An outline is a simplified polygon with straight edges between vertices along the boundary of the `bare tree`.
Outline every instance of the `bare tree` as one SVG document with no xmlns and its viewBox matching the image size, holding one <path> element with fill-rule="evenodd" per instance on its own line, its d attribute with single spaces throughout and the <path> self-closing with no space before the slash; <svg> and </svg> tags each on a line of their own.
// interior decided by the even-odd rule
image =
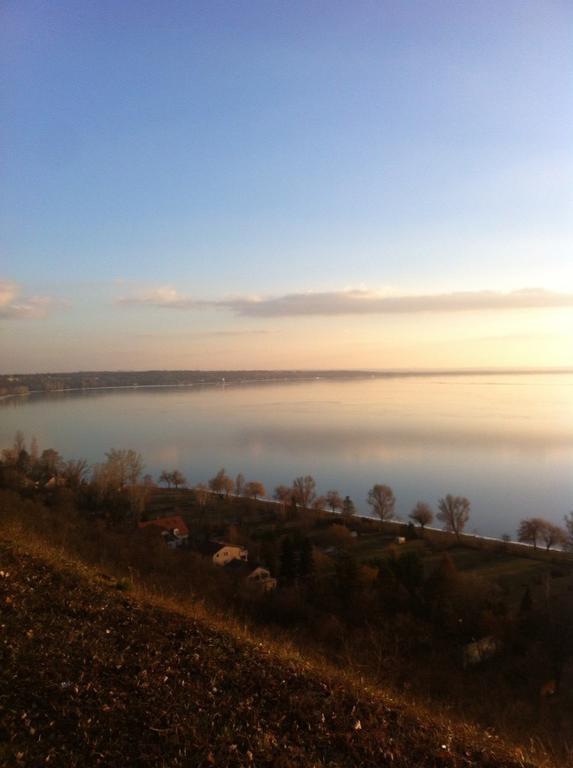
<svg viewBox="0 0 573 768">
<path fill-rule="evenodd" d="M 312 503 L 312 509 L 318 512 L 325 510 L 328 505 L 328 501 L 326 496 L 316 496 Z"/>
<path fill-rule="evenodd" d="M 444 529 L 454 533 L 459 542 L 460 536 L 470 516 L 471 506 L 469 500 L 465 497 L 448 494 L 438 502 L 439 511 L 437 517 L 443 524 Z"/>
<path fill-rule="evenodd" d="M 273 498 L 277 500 L 285 503 L 289 501 L 293 495 L 293 491 L 291 487 L 283 485 L 280 485 L 275 488 L 273 495 Z"/>
<path fill-rule="evenodd" d="M 44 481 L 49 480 L 53 477 L 58 477 L 63 471 L 65 464 L 59 452 L 53 449 L 45 449 L 40 456 L 39 465 L 40 473 Z"/>
<path fill-rule="evenodd" d="M 178 470 L 174 470 L 171 474 L 171 478 L 172 482 L 176 490 L 180 486 L 186 485 L 187 481 L 184 475 Z"/>
<path fill-rule="evenodd" d="M 15 465 L 22 451 L 25 451 L 26 447 L 24 434 L 18 429 L 14 437 L 13 443 L 11 448 L 2 449 L 2 460 L 9 465 Z"/>
<path fill-rule="evenodd" d="M 80 459 L 76 460 L 70 460 L 65 463 L 62 474 L 70 488 L 77 489 L 86 481 L 88 470 L 88 465 L 86 459 Z"/>
<path fill-rule="evenodd" d="M 139 518 L 144 507 L 147 496 L 138 482 L 144 466 L 141 455 L 133 450 L 123 450 L 113 449 L 106 453 L 106 461 L 95 466 L 92 473 L 92 481 L 100 502 L 105 502 L 112 519 L 118 522 L 124 514 L 124 508 L 125 498 L 127 497 L 133 520 Z"/>
<path fill-rule="evenodd" d="M 203 483 L 198 483 L 194 488 L 195 497 L 198 505 L 202 509 L 206 504 L 209 493 L 207 486 Z"/>
<path fill-rule="evenodd" d="M 293 490 L 289 487 L 284 485 L 280 485 L 275 488 L 273 494 L 273 498 L 279 502 L 280 502 L 282 512 L 284 513 L 286 509 L 287 504 L 291 501 L 293 494 Z"/>
<path fill-rule="evenodd" d="M 259 481 L 251 481 L 246 483 L 245 488 L 245 494 L 250 498 L 256 499 L 260 496 L 264 496 L 266 492 L 263 483 Z"/>
<path fill-rule="evenodd" d="M 566 529 L 567 539 L 565 543 L 568 550 L 573 550 L 573 511 L 564 516 L 564 520 Z"/>
<path fill-rule="evenodd" d="M 519 525 L 517 533 L 519 542 L 525 543 L 533 545 L 534 549 L 537 548 L 538 541 L 541 536 L 541 529 L 543 528 L 544 522 L 541 518 L 529 518 L 521 521 Z"/>
<path fill-rule="evenodd" d="M 33 436 L 30 445 L 30 459 L 32 464 L 34 465 L 38 462 L 39 456 L 39 447 L 37 439 L 35 436 Z"/>
<path fill-rule="evenodd" d="M 426 525 L 430 525 L 433 521 L 434 515 L 430 505 L 427 503 L 422 501 L 418 501 L 409 516 L 411 520 L 418 523 L 423 530 Z"/>
<path fill-rule="evenodd" d="M 59 452 L 53 449 L 46 449 L 42 451 L 40 459 L 42 466 L 46 472 L 53 474 L 59 474 L 63 470 L 64 462 Z"/>
<path fill-rule="evenodd" d="M 565 530 L 559 526 L 548 521 L 542 521 L 543 524 L 540 529 L 540 536 L 547 550 L 556 545 L 565 545 L 567 541 L 567 534 Z"/>
<path fill-rule="evenodd" d="M 341 513 L 343 517 L 347 518 L 351 517 L 355 515 L 356 511 L 354 503 L 348 495 L 343 498 L 342 504 Z"/>
<path fill-rule="evenodd" d="M 144 481 L 141 484 L 131 487 L 129 492 L 130 506 L 131 513 L 134 525 L 137 526 L 141 520 L 146 509 L 150 497 L 152 493 L 153 487 Z"/>
<path fill-rule="evenodd" d="M 341 497 L 338 491 L 334 490 L 329 490 L 326 495 L 326 501 L 328 506 L 333 513 L 337 511 L 342 509 L 343 502 Z"/>
<path fill-rule="evenodd" d="M 239 497 L 243 495 L 245 483 L 245 479 L 242 473 L 238 473 L 235 479 L 234 488 L 234 492 Z"/>
<path fill-rule="evenodd" d="M 166 484 L 169 489 L 173 483 L 173 473 L 163 469 L 159 476 L 159 483 Z"/>
<path fill-rule="evenodd" d="M 119 488 L 123 488 L 136 485 L 140 477 L 144 467 L 143 459 L 140 454 L 131 449 L 112 449 L 105 454 L 106 458 L 106 464 L 109 472 L 117 483 Z"/>
<path fill-rule="evenodd" d="M 375 484 L 370 490 L 368 494 L 367 501 L 375 514 L 383 521 L 389 520 L 394 517 L 395 504 L 396 500 L 393 491 L 389 486 L 382 484 Z"/>
<path fill-rule="evenodd" d="M 13 449 L 15 458 L 17 459 L 22 450 L 26 450 L 26 443 L 24 434 L 21 430 L 17 430 L 15 434 L 13 445 Z"/>
<path fill-rule="evenodd" d="M 311 505 L 316 495 L 315 491 L 316 487 L 316 483 L 313 477 L 309 475 L 297 477 L 293 482 L 293 495 L 299 505 L 306 509 Z"/>
<path fill-rule="evenodd" d="M 134 487 L 139 481 L 145 467 L 141 454 L 131 449 L 129 449 L 123 453 L 123 460 L 126 465 L 127 484 Z"/>
<path fill-rule="evenodd" d="M 108 469 L 105 464 L 101 463 L 93 466 L 91 480 L 92 486 L 95 491 L 99 503 L 105 500 L 105 498 L 115 490 L 117 492 L 118 488 L 114 482 Z"/>
<path fill-rule="evenodd" d="M 233 490 L 233 482 L 226 473 L 225 469 L 221 468 L 214 477 L 209 480 L 208 484 L 210 489 L 215 492 L 222 495 L 224 493 L 227 495 Z"/>
</svg>

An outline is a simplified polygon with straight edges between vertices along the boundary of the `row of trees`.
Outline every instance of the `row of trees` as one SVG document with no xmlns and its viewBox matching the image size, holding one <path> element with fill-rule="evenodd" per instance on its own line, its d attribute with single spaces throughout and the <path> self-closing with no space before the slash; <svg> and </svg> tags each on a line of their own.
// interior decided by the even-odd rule
<svg viewBox="0 0 573 768">
<path fill-rule="evenodd" d="M 310 475 L 296 477 L 290 486 L 280 485 L 274 489 L 273 498 L 285 508 L 290 505 L 307 509 L 321 510 L 328 509 L 334 513 L 338 512 L 345 516 L 353 516 L 356 512 L 355 505 L 348 495 L 344 497 L 335 489 L 331 489 L 324 495 L 316 495 L 316 480 Z M 246 482 L 244 476 L 239 472 L 234 481 L 222 467 L 208 482 L 207 486 L 201 484 L 197 485 L 203 501 L 203 492 L 208 490 L 226 496 L 232 495 L 256 499 L 266 495 L 266 488 L 261 481 Z M 470 515 L 471 505 L 466 497 L 448 495 L 439 500 L 437 517 L 446 529 L 458 536 L 463 532 Z M 368 492 L 367 501 L 373 512 L 381 521 L 389 521 L 395 519 L 396 498 L 391 488 L 384 484 L 375 484 Z M 435 518 L 429 503 L 421 501 L 416 504 L 409 517 L 423 528 L 431 524 Z M 185 480 L 178 471 L 170 472 L 164 470 L 160 476 L 160 482 L 176 485 L 173 476 L 178 475 L 182 484 Z"/>
<path fill-rule="evenodd" d="M 66 460 L 54 449 L 45 449 L 40 453 L 36 439 L 32 439 L 28 450 L 23 433 L 18 431 L 10 448 L 2 450 L 0 466 L 4 484 L 10 487 L 65 487 L 75 491 L 82 491 L 86 505 L 104 508 L 111 520 L 120 520 L 128 511 L 135 520 L 140 519 L 154 484 L 151 474 L 143 476 L 144 465 L 142 457 L 139 453 L 130 449 L 112 449 L 105 454 L 105 460 L 90 468 L 85 459 Z"/>
<path fill-rule="evenodd" d="M 437 517 L 446 529 L 454 533 L 458 536 L 464 529 L 469 519 L 471 508 L 470 502 L 466 497 L 448 495 L 438 501 L 438 510 Z M 388 485 L 376 484 L 369 491 L 367 501 L 373 512 L 383 521 L 394 519 L 396 499 L 392 490 Z M 423 528 L 430 525 L 434 519 L 433 511 L 428 503 L 419 501 L 410 514 L 410 518 Z"/>
<path fill-rule="evenodd" d="M 547 550 L 559 546 L 573 549 L 573 511 L 564 517 L 565 528 L 539 517 L 525 519 L 520 523 L 517 533 L 519 542 L 530 544 L 536 549 L 541 542 Z M 438 511 L 436 516 L 445 529 L 455 534 L 458 540 L 470 517 L 471 506 L 467 497 L 448 495 L 438 501 Z M 386 485 L 375 485 L 368 493 L 368 503 L 381 520 L 391 520 L 394 516 L 395 498 L 391 488 Z M 423 528 L 432 524 L 435 516 L 431 507 L 427 502 L 419 501 L 409 515 L 410 519 L 418 524 Z"/>
<path fill-rule="evenodd" d="M 143 475 L 144 465 L 141 455 L 133 450 L 112 449 L 105 454 L 105 461 L 92 467 L 90 487 L 99 505 L 108 505 L 112 508 L 126 506 L 137 520 L 144 510 L 154 483 L 151 475 Z M 29 483 L 65 485 L 75 490 L 87 484 L 90 468 L 84 459 L 65 461 L 55 449 L 46 449 L 40 453 L 37 441 L 33 438 L 28 449 L 24 435 L 17 431 L 12 447 L 3 450 L 1 456 L 3 468 L 26 478 Z M 338 512 L 346 518 L 355 514 L 355 505 L 348 495 L 344 497 L 333 488 L 324 495 L 317 495 L 316 482 L 310 474 L 295 478 L 290 486 L 280 485 L 274 489 L 273 498 L 280 503 L 285 511 L 287 507 Z M 439 500 L 436 515 L 427 501 L 419 501 L 408 516 L 423 528 L 432 525 L 435 516 L 445 529 L 460 537 L 470 517 L 471 505 L 467 498 L 449 494 Z M 557 546 L 573 548 L 573 511 L 565 517 L 564 528 L 539 517 L 524 519 L 520 524 L 517 532 L 518 540 L 536 548 L 540 543 L 547 549 Z M 226 496 L 233 495 L 257 500 L 267 495 L 263 482 L 252 480 L 247 482 L 240 472 L 233 481 L 222 467 L 206 484 L 199 483 L 194 489 L 197 501 L 201 507 L 205 504 L 210 492 Z M 396 498 L 390 486 L 376 483 L 368 492 L 367 501 L 373 513 L 382 521 L 396 520 Z M 177 469 L 161 471 L 159 482 L 175 489 L 187 485 L 187 479 Z"/>
<path fill-rule="evenodd" d="M 172 485 L 177 489 L 181 486 L 187 485 L 187 480 L 183 474 L 178 470 L 171 471 L 163 470 L 160 474 L 159 479 L 159 483 L 166 484 L 170 489 Z"/>
<path fill-rule="evenodd" d="M 274 489 L 273 498 L 285 508 L 289 505 L 306 509 L 322 510 L 326 509 L 351 517 L 357 511 L 349 496 L 343 497 L 337 490 L 331 489 L 324 495 L 316 495 L 316 480 L 310 475 L 296 477 L 290 486 L 280 485 Z M 448 494 L 438 501 L 438 509 L 435 515 L 431 505 L 424 501 L 418 501 L 408 517 L 423 529 L 433 523 L 435 518 L 441 523 L 443 528 L 452 533 L 459 539 L 470 519 L 471 503 L 466 497 Z M 555 546 L 573 547 L 573 512 L 565 517 L 565 528 L 540 518 L 532 518 L 521 521 L 518 531 L 518 541 L 536 546 L 541 542 L 549 549 Z M 206 486 L 201 484 L 197 487 L 200 493 L 210 491 L 228 496 L 232 494 L 255 499 L 266 496 L 265 486 L 259 481 L 246 482 L 241 472 L 233 481 L 222 467 Z M 368 491 L 367 502 L 374 514 L 382 521 L 396 520 L 396 497 L 391 487 L 385 484 L 376 484 Z M 160 478 L 162 482 L 170 473 L 164 471 Z"/>
<path fill-rule="evenodd" d="M 15 436 L 12 446 L 2 450 L 1 457 L 2 463 L 6 469 L 27 478 L 31 482 L 42 484 L 59 479 L 71 488 L 76 488 L 86 481 L 89 471 L 88 463 L 83 459 L 66 461 L 56 450 L 50 448 L 40 452 L 37 440 L 33 437 L 28 448 L 23 433 L 18 431 Z"/>
<path fill-rule="evenodd" d="M 573 513 L 569 513 L 565 518 L 565 529 L 549 521 L 537 517 L 525 519 L 520 523 L 518 530 L 518 541 L 529 544 L 536 548 L 541 541 L 547 550 L 555 546 L 565 546 L 569 545 L 573 546 Z"/>
</svg>

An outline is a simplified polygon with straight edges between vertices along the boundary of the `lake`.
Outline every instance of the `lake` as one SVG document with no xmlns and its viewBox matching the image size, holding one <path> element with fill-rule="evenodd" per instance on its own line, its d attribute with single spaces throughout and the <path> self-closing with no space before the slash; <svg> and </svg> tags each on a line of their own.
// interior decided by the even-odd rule
<svg viewBox="0 0 573 768">
<path fill-rule="evenodd" d="M 374 482 L 390 484 L 397 498 L 397 512 L 404 520 L 418 499 L 433 504 L 446 493 L 466 495 L 473 505 L 467 530 L 494 536 L 514 533 L 521 518 L 538 515 L 559 523 L 573 507 L 573 374 L 540 375 L 438 376 L 407 378 L 368 378 L 350 381 L 321 379 L 307 382 L 180 388 L 144 388 L 46 394 L 0 400 L 0 447 L 8 446 L 18 428 L 30 439 L 35 434 L 42 448 L 54 447 L 67 458 L 85 457 L 91 464 L 101 461 L 109 448 L 134 448 L 143 455 L 147 471 L 157 477 L 162 469 L 180 469 L 191 483 L 206 481 L 222 466 L 233 477 L 241 471 L 248 480 L 263 480 L 269 494 L 280 483 L 289 484 L 295 476 L 312 473 L 322 494 L 332 487 L 352 497 L 360 513 L 367 513 L 366 494 Z"/>
</svg>

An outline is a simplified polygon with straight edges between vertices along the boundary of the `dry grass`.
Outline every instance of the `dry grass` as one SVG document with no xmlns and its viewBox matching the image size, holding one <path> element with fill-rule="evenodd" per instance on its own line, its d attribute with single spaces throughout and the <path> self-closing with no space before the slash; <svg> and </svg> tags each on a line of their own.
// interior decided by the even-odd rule
<svg viewBox="0 0 573 768">
<path fill-rule="evenodd" d="M 15 526 L 0 545 L 0 604 L 2 608 L 2 663 L 0 676 L 0 762 L 7 766 L 305 766 L 500 766 L 551 765 L 541 750 L 533 757 L 467 725 L 432 716 L 316 659 L 305 658 L 291 645 L 275 641 L 266 635 L 255 635 L 236 621 L 210 615 L 200 603 L 182 604 L 134 582 L 126 584 L 26 536 Z"/>
</svg>

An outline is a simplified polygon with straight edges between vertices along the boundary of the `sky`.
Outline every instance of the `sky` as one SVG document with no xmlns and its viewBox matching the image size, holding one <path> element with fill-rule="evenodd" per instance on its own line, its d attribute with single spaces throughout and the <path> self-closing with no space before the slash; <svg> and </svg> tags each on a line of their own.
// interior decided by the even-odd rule
<svg viewBox="0 0 573 768">
<path fill-rule="evenodd" d="M 0 201 L 0 369 L 2 373 L 109 369 L 573 367 L 573 5 L 567 0 L 409 0 L 313 0 L 122 0 L 5 0 L 0 9 L 1 196 Z"/>
</svg>

